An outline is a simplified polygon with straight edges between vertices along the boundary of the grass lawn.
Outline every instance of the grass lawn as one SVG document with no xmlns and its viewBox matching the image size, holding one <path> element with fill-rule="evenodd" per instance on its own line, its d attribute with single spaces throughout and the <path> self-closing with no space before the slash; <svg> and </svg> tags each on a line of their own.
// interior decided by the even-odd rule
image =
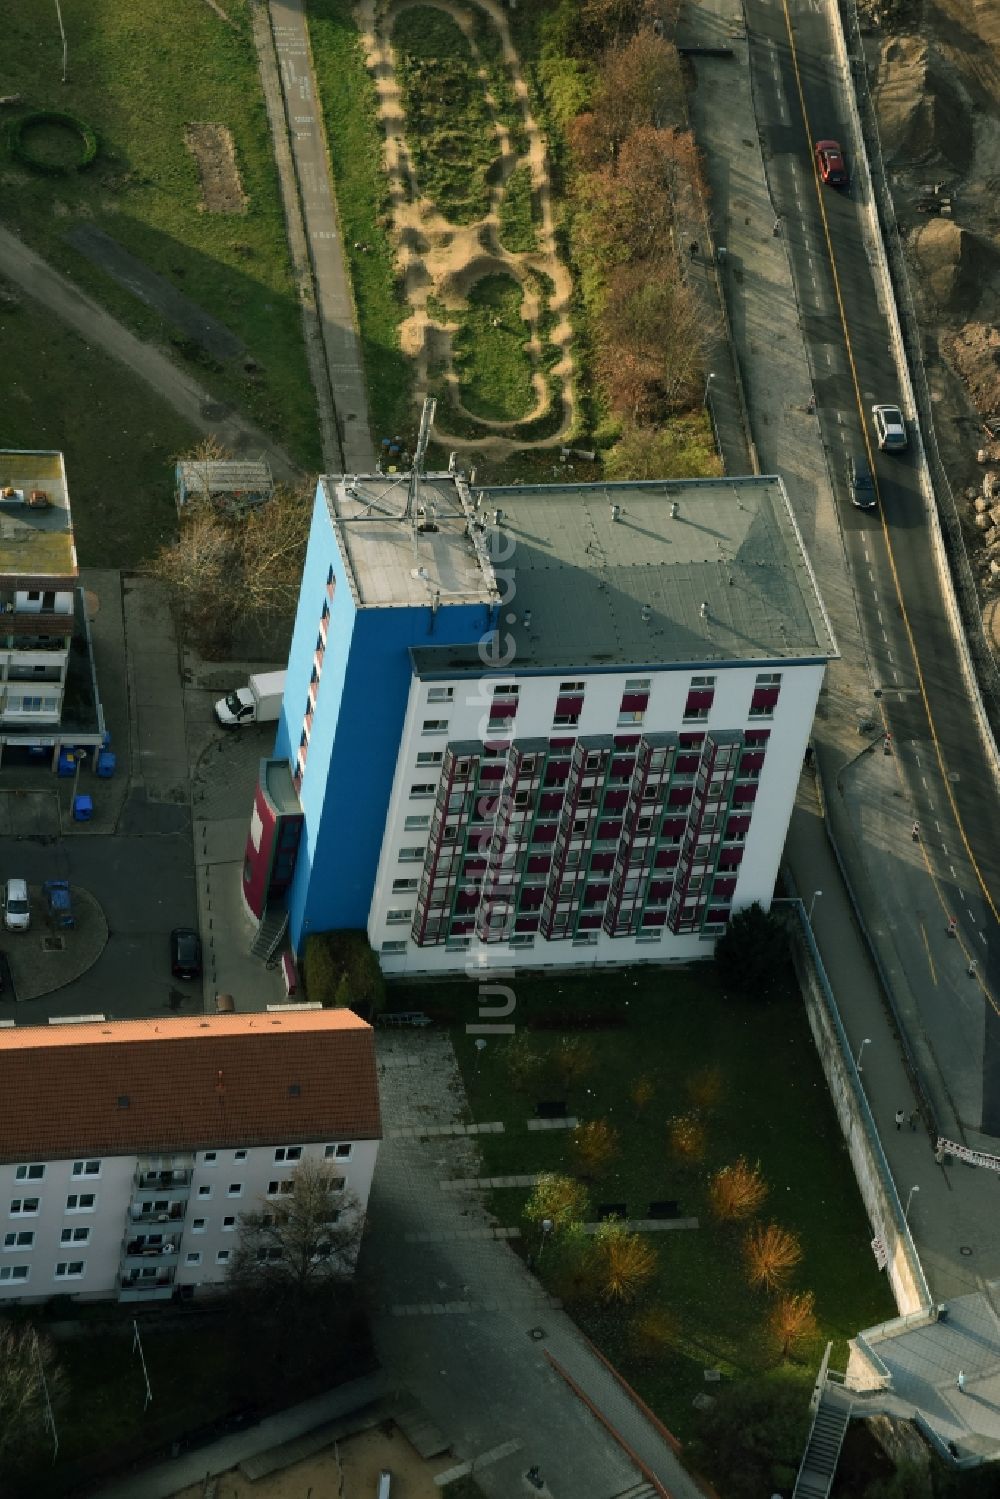
<svg viewBox="0 0 1000 1499">
<path fill-rule="evenodd" d="M 54 8 L 0 1 L 0 32 L 4 39 L 4 91 L 22 95 L 25 112 L 48 108 L 70 113 L 96 130 L 100 148 L 95 161 L 84 171 L 61 177 L 42 175 L 16 161 L 0 146 L 5 223 L 143 337 L 181 350 L 180 357 L 193 360 L 198 377 L 269 429 L 305 467 L 319 466 L 319 443 L 270 138 L 250 26 L 247 0 L 224 0 L 229 26 L 202 0 L 179 0 L 167 10 L 155 0 L 94 0 L 63 3 L 69 62 L 68 83 L 61 84 L 61 46 Z M 230 329 L 261 368 L 253 382 L 246 380 L 241 358 L 206 362 L 178 330 L 71 246 L 66 236 L 80 223 L 98 226 Z M 248 211 L 238 214 L 204 212 L 197 165 L 184 140 L 188 122 L 213 122 L 229 127 Z"/>
<path fill-rule="evenodd" d="M 71 507 L 80 565 L 135 569 L 177 530 L 173 497 L 173 459 L 193 446 L 200 436 L 117 361 L 94 348 L 35 303 L 26 298 L 17 305 L 0 304 L 0 366 L 4 371 L 4 398 L 0 412 L 0 448 L 59 448 L 65 453 Z"/>
<path fill-rule="evenodd" d="M 629 1217 L 646 1217 L 651 1200 L 674 1199 L 682 1216 L 697 1216 L 701 1227 L 650 1235 L 658 1254 L 658 1274 L 635 1308 L 607 1310 L 593 1305 L 573 1307 L 578 1321 L 680 1438 L 693 1430 L 692 1398 L 704 1388 L 703 1369 L 720 1368 L 725 1377 L 792 1381 L 806 1400 L 826 1339 L 835 1341 L 834 1361 L 844 1368 L 848 1336 L 894 1313 L 892 1297 L 869 1252 L 870 1231 L 800 1002 L 794 992 L 770 1006 L 758 1007 L 722 995 L 711 965 L 685 970 L 634 970 L 583 976 L 514 977 L 515 1023 L 549 1053 L 567 1033 L 590 1039 L 593 1070 L 565 1091 L 550 1080 L 525 1093 L 514 1091 L 504 1057 L 505 1041 L 491 1038 L 480 1056 L 465 1026 L 478 1020 L 475 985 L 398 985 L 392 1004 L 437 1013 L 449 1021 L 474 1120 L 504 1120 L 506 1133 L 480 1139 L 486 1174 L 511 1174 L 547 1170 L 575 1172 L 569 1132 L 527 1133 L 537 1098 L 565 1098 L 569 1112 L 585 1120 L 604 1118 L 619 1132 L 620 1148 L 609 1169 L 589 1185 L 592 1203 L 625 1203 Z M 789 1288 L 814 1290 L 820 1335 L 799 1349 L 794 1362 L 780 1363 L 763 1333 L 770 1299 L 747 1288 L 740 1265 L 740 1232 L 712 1221 L 706 1190 L 710 1173 L 741 1155 L 758 1162 L 771 1191 L 758 1218 L 776 1221 L 799 1235 L 804 1253 Z M 697 1108 L 705 1129 L 705 1157 L 692 1167 L 680 1166 L 667 1147 L 667 1120 Z M 667 1333 L 655 1359 L 640 1355 L 634 1344 L 635 1323 L 653 1311 Z M 498 1189 L 490 1206 L 506 1223 L 517 1224 L 526 1193 Z M 652 1101 L 638 1116 L 629 1092 L 642 1074 L 656 1085 Z M 578 1019 L 590 1009 L 621 1018 L 621 1026 L 581 1031 Z M 699 1086 L 709 1074 L 716 1079 L 717 1101 L 699 1105 Z M 546 1015 L 555 1029 L 533 1028 Z"/>
<path fill-rule="evenodd" d="M 406 121 L 406 136 L 420 192 L 432 200 L 445 219 L 458 224 L 472 223 L 486 214 L 490 200 L 488 173 L 498 156 L 499 147 L 483 87 L 469 44 L 455 22 L 439 9 L 419 6 L 401 12 L 392 26 L 392 40 Z"/>
<path fill-rule="evenodd" d="M 474 284 L 468 295 L 468 311 L 458 315 L 460 326 L 453 339 L 454 365 L 459 378 L 461 399 L 467 411 L 476 416 L 506 421 L 518 421 L 530 411 L 534 402 L 531 358 L 525 347 L 530 331 L 521 314 L 523 292 L 517 281 L 506 275 L 485 277 Z"/>
<path fill-rule="evenodd" d="M 350 262 L 375 439 L 416 428 L 411 400 L 412 369 L 399 348 L 399 325 L 405 312 L 395 278 L 394 253 L 383 220 L 388 206 L 375 94 L 353 20 L 350 0 L 311 0 L 308 11 L 311 45 L 333 170 L 334 183 L 345 248 Z M 368 245 L 368 253 L 353 252 L 354 244 Z"/>
</svg>

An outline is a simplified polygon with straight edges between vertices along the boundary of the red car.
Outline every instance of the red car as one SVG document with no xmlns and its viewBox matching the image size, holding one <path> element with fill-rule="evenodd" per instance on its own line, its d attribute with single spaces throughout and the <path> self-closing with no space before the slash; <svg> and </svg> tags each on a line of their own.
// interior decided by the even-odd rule
<svg viewBox="0 0 1000 1499">
<path fill-rule="evenodd" d="M 848 186 L 848 173 L 840 144 L 833 140 L 821 140 L 816 143 L 815 152 L 818 169 L 823 182 L 833 187 L 842 188 Z"/>
</svg>

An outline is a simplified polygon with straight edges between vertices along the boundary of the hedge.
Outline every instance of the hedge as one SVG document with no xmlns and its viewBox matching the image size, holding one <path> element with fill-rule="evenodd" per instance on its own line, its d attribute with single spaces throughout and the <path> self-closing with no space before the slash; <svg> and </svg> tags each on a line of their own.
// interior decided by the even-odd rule
<svg viewBox="0 0 1000 1499">
<path fill-rule="evenodd" d="M 348 1007 L 367 1018 L 381 1011 L 385 1002 L 385 985 L 377 959 L 363 930 L 342 930 L 308 935 L 306 942 L 303 963 L 303 975 L 307 1000 L 320 1002 L 325 1008 Z"/>
</svg>

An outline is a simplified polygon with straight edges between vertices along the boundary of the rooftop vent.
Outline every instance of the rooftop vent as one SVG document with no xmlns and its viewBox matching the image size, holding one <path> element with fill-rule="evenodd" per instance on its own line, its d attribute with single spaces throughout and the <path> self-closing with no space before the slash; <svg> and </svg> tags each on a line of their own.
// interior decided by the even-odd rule
<svg viewBox="0 0 1000 1499">
<path fill-rule="evenodd" d="M 671 503 L 670 514 L 671 518 L 677 518 L 679 513 L 679 504 L 677 500 L 673 500 Z"/>
<path fill-rule="evenodd" d="M 530 608 L 524 611 L 522 619 L 523 626 L 527 629 L 530 628 L 532 619 L 532 612 Z"/>
<path fill-rule="evenodd" d="M 503 510 L 499 508 L 495 508 L 493 512 L 493 520 L 494 524 L 499 526 L 502 523 L 504 516 Z"/>
<path fill-rule="evenodd" d="M 641 618 L 644 623 L 648 623 L 651 618 L 651 607 L 647 604 L 643 604 L 641 612 Z"/>
<path fill-rule="evenodd" d="M 700 616 L 704 619 L 708 617 L 708 606 L 707 602 L 703 601 L 700 606 Z"/>
<path fill-rule="evenodd" d="M 621 514 L 621 509 L 620 505 L 616 503 L 612 503 L 610 508 L 611 520 L 616 523 L 619 519 Z"/>
<path fill-rule="evenodd" d="M 120 1109 L 126 1109 L 130 1107 L 130 1095 L 118 1095 L 117 1102 L 117 1107 Z"/>
</svg>

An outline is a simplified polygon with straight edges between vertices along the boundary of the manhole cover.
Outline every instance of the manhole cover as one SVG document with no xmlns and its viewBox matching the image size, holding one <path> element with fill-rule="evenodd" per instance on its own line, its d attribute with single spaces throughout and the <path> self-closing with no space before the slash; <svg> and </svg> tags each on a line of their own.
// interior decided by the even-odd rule
<svg viewBox="0 0 1000 1499">
<path fill-rule="evenodd" d="M 967 1257 L 973 1255 L 973 1250 L 971 1246 L 963 1245 L 960 1248 L 960 1254 Z"/>
<path fill-rule="evenodd" d="M 65 947 L 65 939 L 60 936 L 48 936 L 43 939 L 42 945 L 44 951 L 62 951 Z"/>
<path fill-rule="evenodd" d="M 544 1329 L 540 1327 L 535 1327 L 529 1330 L 529 1335 L 532 1340 L 538 1341 L 544 1339 L 545 1335 Z"/>
</svg>

